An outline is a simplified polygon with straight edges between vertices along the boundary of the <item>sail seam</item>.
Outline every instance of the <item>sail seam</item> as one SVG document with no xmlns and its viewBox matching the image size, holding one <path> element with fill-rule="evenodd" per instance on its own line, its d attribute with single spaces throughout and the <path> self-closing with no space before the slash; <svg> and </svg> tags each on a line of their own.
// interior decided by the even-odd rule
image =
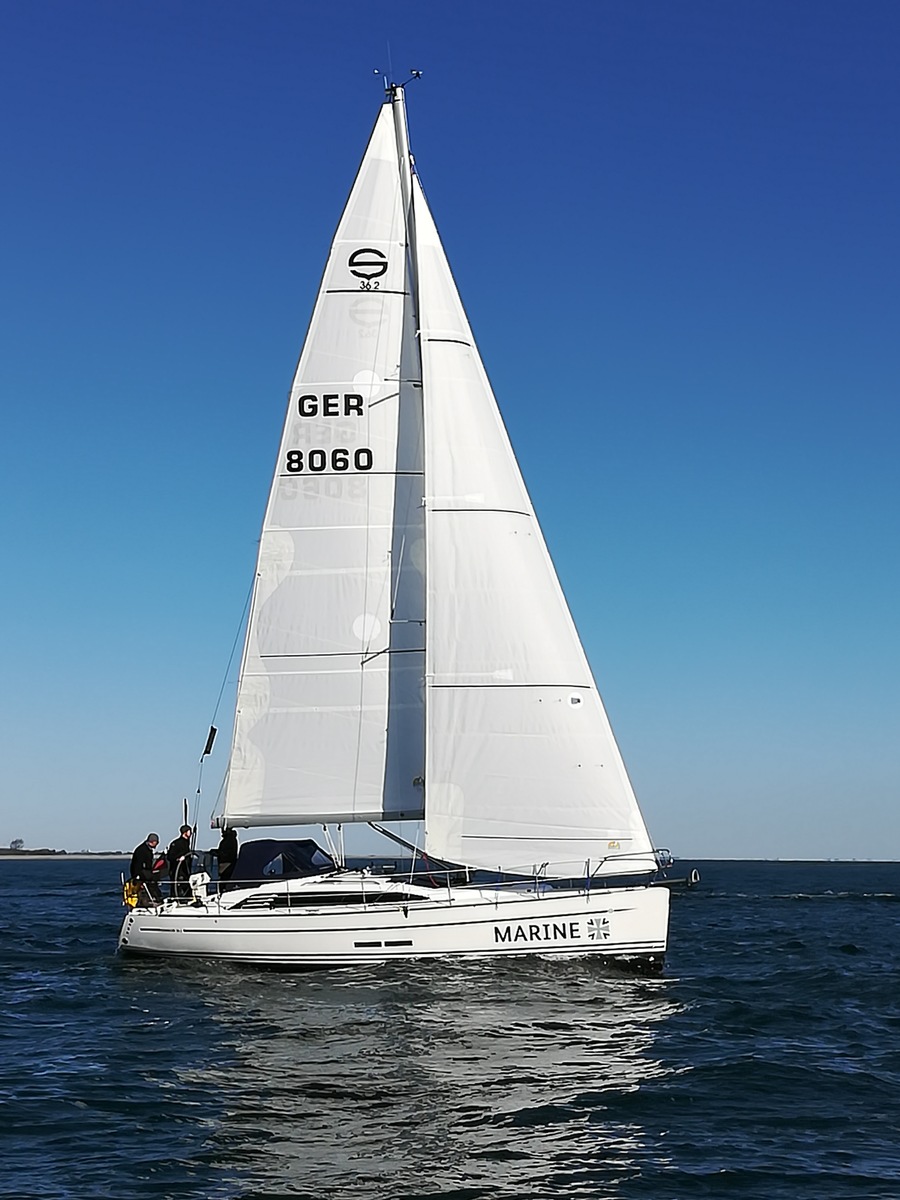
<svg viewBox="0 0 900 1200">
<path fill-rule="evenodd" d="M 306 653 L 274 655 L 259 655 L 260 660 L 316 659 L 356 658 L 361 656 L 367 661 L 376 655 L 386 654 L 420 654 L 424 652 L 424 647 L 419 648 L 389 648 L 376 652 L 368 652 L 350 651 L 344 652 Z"/>
<path fill-rule="evenodd" d="M 348 526 L 340 525 L 283 525 L 278 527 L 281 532 L 306 532 L 311 531 L 322 532 L 345 531 Z M 323 574 L 327 574 L 335 570 L 328 567 L 320 569 L 318 573 Z M 386 523 L 381 526 L 372 525 L 372 528 L 389 528 Z M 290 574 L 295 575 L 305 573 L 300 571 L 295 571 Z M 353 570 L 353 568 L 347 568 L 347 570 Z"/>
<path fill-rule="evenodd" d="M 430 511 L 434 513 L 438 512 L 445 513 L 470 513 L 474 514 L 497 513 L 501 513 L 509 515 L 516 515 L 530 518 L 533 515 L 528 511 L 508 509 L 483 507 L 462 507 L 458 508 L 452 507 L 438 507 L 432 506 Z"/>
<path fill-rule="evenodd" d="M 365 472 L 365 476 L 358 472 L 337 472 L 331 471 L 309 472 L 280 472 L 277 478 L 299 479 L 297 478 L 309 479 L 324 478 L 357 479 L 365 477 L 416 477 L 424 475 L 423 471 L 398 470 L 380 471 L 374 469 Z M 296 527 L 294 528 L 321 528 L 316 526 Z"/>
<path fill-rule="evenodd" d="M 467 689 L 505 688 L 509 689 L 514 688 L 520 689 L 529 688 L 557 688 L 571 690 L 581 690 L 589 692 L 593 690 L 589 685 L 577 683 L 518 683 L 508 682 L 486 683 L 437 683 L 429 680 L 429 686 L 433 688 L 466 690 Z"/>
<path fill-rule="evenodd" d="M 581 842 L 604 840 L 608 834 L 614 833 L 617 839 L 623 841 L 634 840 L 632 836 L 611 829 L 586 832 L 582 834 L 565 835 L 561 834 L 547 834 L 548 838 L 554 842 Z M 463 839 L 467 841 L 532 841 L 529 835 L 463 834 Z M 635 850 L 616 855 L 607 855 L 602 858 L 602 863 L 650 859 L 652 855 L 648 852 Z"/>
</svg>

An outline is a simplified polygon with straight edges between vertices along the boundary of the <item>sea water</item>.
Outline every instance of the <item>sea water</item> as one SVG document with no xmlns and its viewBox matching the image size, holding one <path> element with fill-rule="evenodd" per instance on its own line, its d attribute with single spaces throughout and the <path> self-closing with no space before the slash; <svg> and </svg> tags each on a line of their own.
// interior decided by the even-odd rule
<svg viewBox="0 0 900 1200">
<path fill-rule="evenodd" d="M 657 980 L 621 974 L 594 960 L 503 959 L 292 973 L 186 961 L 122 960 L 115 956 L 121 861 L 0 861 L 0 1196 L 28 1200 L 152 1197 L 156 1200 L 274 1200 L 281 1197 L 447 1200 L 736 1197 L 772 1199 L 900 1198 L 900 864 L 700 863 L 701 887 L 673 898 L 670 953 L 665 974 Z"/>
</svg>

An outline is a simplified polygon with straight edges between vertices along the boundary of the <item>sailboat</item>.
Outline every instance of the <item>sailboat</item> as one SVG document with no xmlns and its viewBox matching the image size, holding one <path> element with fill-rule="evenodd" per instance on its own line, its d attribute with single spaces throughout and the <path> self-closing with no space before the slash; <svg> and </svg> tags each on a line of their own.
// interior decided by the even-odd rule
<svg viewBox="0 0 900 1200">
<path fill-rule="evenodd" d="M 404 85 L 390 84 L 335 235 L 294 379 L 264 522 L 238 686 L 233 737 L 219 828 L 370 825 L 389 836 L 396 823 L 413 822 L 407 867 L 354 869 L 314 841 L 245 843 L 226 889 L 201 870 L 192 875 L 188 895 L 128 909 L 118 941 L 122 952 L 203 957 L 300 967 L 343 966 L 412 958 L 587 954 L 651 971 L 661 970 L 667 942 L 669 892 L 657 882 L 662 863 L 651 841 L 522 478 L 409 150 Z"/>
</svg>

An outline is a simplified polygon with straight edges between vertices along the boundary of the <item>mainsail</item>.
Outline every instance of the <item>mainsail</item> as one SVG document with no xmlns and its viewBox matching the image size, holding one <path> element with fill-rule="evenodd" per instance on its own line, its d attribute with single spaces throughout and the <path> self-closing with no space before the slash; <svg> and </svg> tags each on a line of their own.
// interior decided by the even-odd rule
<svg viewBox="0 0 900 1200">
<path fill-rule="evenodd" d="M 237 716 L 224 815 L 228 824 L 251 825 L 424 818 L 426 851 L 443 860 L 494 869 L 545 869 L 549 875 L 650 871 L 656 868 L 651 843 L 513 453 L 422 189 L 410 166 L 402 88 L 396 87 L 381 112 L 335 238 L 297 371 L 265 521 L 239 688 Z"/>
<path fill-rule="evenodd" d="M 422 817 L 424 623 L 421 384 L 410 291 L 407 228 L 391 105 L 384 106 L 377 121 L 333 243 L 291 392 L 284 432 L 264 522 L 242 666 L 224 816 L 231 825 L 266 825 Z"/>
</svg>

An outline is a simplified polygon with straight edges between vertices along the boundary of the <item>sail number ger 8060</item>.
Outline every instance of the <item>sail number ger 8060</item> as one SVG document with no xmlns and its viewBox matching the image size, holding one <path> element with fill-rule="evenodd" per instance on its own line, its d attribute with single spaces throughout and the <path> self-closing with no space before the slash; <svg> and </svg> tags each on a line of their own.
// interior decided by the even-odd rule
<svg viewBox="0 0 900 1200">
<path fill-rule="evenodd" d="M 351 451 L 344 447 L 336 447 L 329 450 L 318 448 L 306 450 L 293 449 L 286 452 L 285 469 L 289 474 L 357 471 L 364 472 L 372 469 L 374 462 L 373 451 L 367 447 L 359 447 Z M 300 417 L 309 418 L 322 418 L 363 416 L 364 398 L 359 393 L 325 393 L 320 396 L 315 394 L 303 394 L 297 400 L 297 410 Z"/>
</svg>

